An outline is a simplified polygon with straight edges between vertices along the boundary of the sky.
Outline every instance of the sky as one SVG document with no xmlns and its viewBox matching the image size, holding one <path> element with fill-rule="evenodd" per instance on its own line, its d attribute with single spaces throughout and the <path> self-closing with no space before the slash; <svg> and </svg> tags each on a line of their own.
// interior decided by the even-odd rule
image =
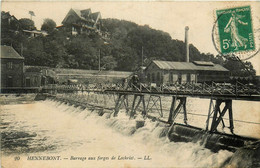
<svg viewBox="0 0 260 168">
<path fill-rule="evenodd" d="M 80 1 L 76 2 L 68 1 L 57 1 L 53 2 L 49 1 L 39 1 L 33 2 L 19 1 L 13 2 L 15 1 L 7 1 L 1 2 L 1 11 L 10 11 L 10 14 L 16 16 L 17 19 L 24 18 L 30 18 L 29 11 L 34 11 L 36 16 L 32 18 L 39 30 L 45 18 L 52 18 L 59 26 L 70 8 L 81 9 L 91 8 L 92 12 L 101 12 L 102 18 L 113 18 L 131 21 L 141 25 L 148 25 L 152 28 L 164 31 L 170 34 L 173 39 L 184 40 L 185 26 L 189 26 L 189 42 L 199 49 L 200 52 L 218 54 L 212 42 L 212 30 L 215 20 L 215 10 L 241 6 L 251 6 L 252 14 L 252 19 L 254 30 L 259 29 L 260 27 L 260 2 L 255 1 L 245 2 L 240 1 L 238 2 L 231 1 L 227 2 L 220 1 L 216 2 L 205 2 L 199 1 L 195 2 L 165 1 L 130 1 L 126 2 L 118 1 Z M 260 52 L 252 58 L 250 60 L 257 72 L 257 75 L 260 75 Z M 260 46 L 260 41 L 259 31 L 254 33 L 258 49 Z"/>
</svg>

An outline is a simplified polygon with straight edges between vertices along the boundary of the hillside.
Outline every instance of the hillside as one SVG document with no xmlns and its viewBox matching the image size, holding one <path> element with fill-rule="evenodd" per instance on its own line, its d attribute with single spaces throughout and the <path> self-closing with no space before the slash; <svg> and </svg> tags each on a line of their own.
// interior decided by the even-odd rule
<svg viewBox="0 0 260 168">
<path fill-rule="evenodd" d="M 137 65 L 141 65 L 142 46 L 145 63 L 149 62 L 149 60 L 156 59 L 172 61 L 184 61 L 185 57 L 185 45 L 183 41 L 176 40 L 172 39 L 168 33 L 158 30 L 153 29 L 146 25 L 144 26 L 140 26 L 132 22 L 122 20 L 112 19 L 104 19 L 103 22 L 105 28 L 111 35 L 111 42 L 114 47 L 113 55 L 120 63 L 117 68 L 122 69 L 120 68 L 129 67 L 128 69 L 134 68 Z M 201 54 L 196 47 L 191 44 L 190 47 L 190 57 L 191 61 L 196 60 L 209 60 L 210 58 L 204 54 Z M 134 63 L 129 66 L 129 62 Z M 125 53 L 119 51 L 126 51 Z"/>
<path fill-rule="evenodd" d="M 8 23 L 1 17 L 2 22 L 1 27 L 2 29 L 1 36 L 2 34 L 1 45 L 12 45 L 19 53 L 25 57 L 25 65 L 42 66 L 46 66 L 60 68 L 68 68 L 92 70 L 97 70 L 99 66 L 99 54 L 100 56 L 100 60 L 101 68 L 107 70 L 132 71 L 134 70 L 142 64 L 142 47 L 143 49 L 144 66 L 153 59 L 172 61 L 184 61 L 185 57 L 185 46 L 184 42 L 173 38 L 167 33 L 160 30 L 155 30 L 147 25 L 141 26 L 129 21 L 114 19 L 102 19 L 102 32 L 108 34 L 108 38 L 104 38 L 96 33 L 92 33 L 73 35 L 64 29 L 58 29 L 48 30 L 50 35 L 44 36 L 32 37 L 25 34 L 23 30 L 24 28 L 34 30 L 35 28 L 33 21 L 26 19 L 22 19 Z M 190 61 L 198 60 L 205 61 L 211 61 L 224 65 L 229 61 L 221 57 L 215 57 L 211 54 L 200 53 L 196 47 L 190 44 Z M 234 66 L 233 70 L 238 70 Z M 226 68 L 230 69 L 230 65 Z"/>
</svg>

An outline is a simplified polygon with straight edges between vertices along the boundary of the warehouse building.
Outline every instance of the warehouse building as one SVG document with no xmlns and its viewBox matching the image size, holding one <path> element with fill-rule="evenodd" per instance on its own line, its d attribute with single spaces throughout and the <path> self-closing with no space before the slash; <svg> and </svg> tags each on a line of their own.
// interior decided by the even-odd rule
<svg viewBox="0 0 260 168">
<path fill-rule="evenodd" d="M 1 88 L 8 87 L 22 87 L 23 85 L 23 81 L 24 63 L 24 58 L 17 53 L 11 46 L 1 46 Z"/>
<path fill-rule="evenodd" d="M 150 64 L 146 67 L 145 72 L 146 76 L 149 83 L 155 83 L 158 85 L 166 84 L 169 85 L 177 83 L 181 84 L 184 83 L 192 83 L 213 82 L 211 81 L 217 82 L 221 82 L 228 81 L 229 79 L 229 71 L 225 68 L 222 66 L 217 64 L 213 64 L 212 62 L 199 61 L 189 62 L 180 62 L 164 61 L 154 60 L 150 62 Z"/>
</svg>

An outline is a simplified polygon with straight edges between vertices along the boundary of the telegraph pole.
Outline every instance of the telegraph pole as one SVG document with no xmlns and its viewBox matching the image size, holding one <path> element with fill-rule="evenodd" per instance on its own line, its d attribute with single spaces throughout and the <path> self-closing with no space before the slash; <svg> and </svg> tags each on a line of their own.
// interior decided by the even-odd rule
<svg viewBox="0 0 260 168">
<path fill-rule="evenodd" d="M 189 28 L 187 25 L 185 28 L 185 38 L 186 52 L 186 62 L 189 62 L 189 48 L 188 35 Z"/>
<path fill-rule="evenodd" d="M 142 68 L 143 66 L 143 45 L 142 48 L 142 54 L 141 52 L 142 56 Z"/>
<path fill-rule="evenodd" d="M 21 50 L 20 53 L 21 51 L 21 56 L 23 56 L 23 43 L 21 43 Z"/>
<path fill-rule="evenodd" d="M 99 64 L 98 62 L 99 66 L 99 72 L 101 70 L 100 65 L 100 61 L 101 53 L 101 49 L 99 49 L 99 58 L 98 60 Z"/>
</svg>

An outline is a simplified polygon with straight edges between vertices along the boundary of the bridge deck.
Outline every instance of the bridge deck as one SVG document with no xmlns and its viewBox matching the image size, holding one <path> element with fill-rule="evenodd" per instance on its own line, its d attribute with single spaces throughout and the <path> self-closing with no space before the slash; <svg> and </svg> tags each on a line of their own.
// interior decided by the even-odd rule
<svg viewBox="0 0 260 168">
<path fill-rule="evenodd" d="M 140 91 L 142 92 L 136 91 L 118 90 L 105 90 L 101 92 L 113 93 L 130 94 L 130 95 L 137 94 L 142 94 L 159 95 L 175 96 L 182 97 L 192 97 L 205 98 L 222 99 L 242 100 L 251 101 L 260 101 L 260 95 L 244 95 L 238 94 L 240 95 L 222 94 L 217 94 L 197 93 L 178 92 L 156 92 Z"/>
<path fill-rule="evenodd" d="M 145 84 L 139 83 L 138 85 L 117 83 L 118 84 L 91 84 L 86 86 L 82 85 L 78 85 L 70 86 L 66 85 L 52 86 L 48 89 L 56 89 L 57 92 L 85 91 L 90 92 L 97 92 L 110 93 L 123 94 L 134 95 L 138 94 L 161 95 L 169 96 L 188 97 L 210 98 L 217 99 L 230 99 L 237 100 L 256 101 L 260 101 L 260 89 L 253 85 L 246 85 L 241 83 L 231 84 L 225 84 L 213 83 L 209 85 L 205 83 L 201 84 L 196 83 L 192 84 L 188 83 L 184 84 L 177 84 L 169 86 L 164 85 L 157 87 Z"/>
<path fill-rule="evenodd" d="M 36 92 L 41 92 L 64 93 L 81 91 L 92 92 L 110 93 L 134 95 L 139 94 L 162 95 L 168 96 L 189 97 L 209 98 L 218 99 L 230 99 L 237 100 L 256 101 L 260 101 L 260 88 L 254 85 L 244 84 L 238 82 L 235 84 L 231 84 L 223 83 L 221 84 L 212 82 L 211 86 L 205 83 L 201 84 L 196 83 L 176 84 L 170 86 L 164 85 L 158 87 L 140 83 L 138 85 L 119 83 L 109 83 L 81 85 L 58 85 L 56 84 L 39 87 L 28 88 L 24 87 L 18 88 L 1 88 L 1 93 L 7 92 L 11 93 L 20 92 L 24 91 L 25 93 Z"/>
</svg>

